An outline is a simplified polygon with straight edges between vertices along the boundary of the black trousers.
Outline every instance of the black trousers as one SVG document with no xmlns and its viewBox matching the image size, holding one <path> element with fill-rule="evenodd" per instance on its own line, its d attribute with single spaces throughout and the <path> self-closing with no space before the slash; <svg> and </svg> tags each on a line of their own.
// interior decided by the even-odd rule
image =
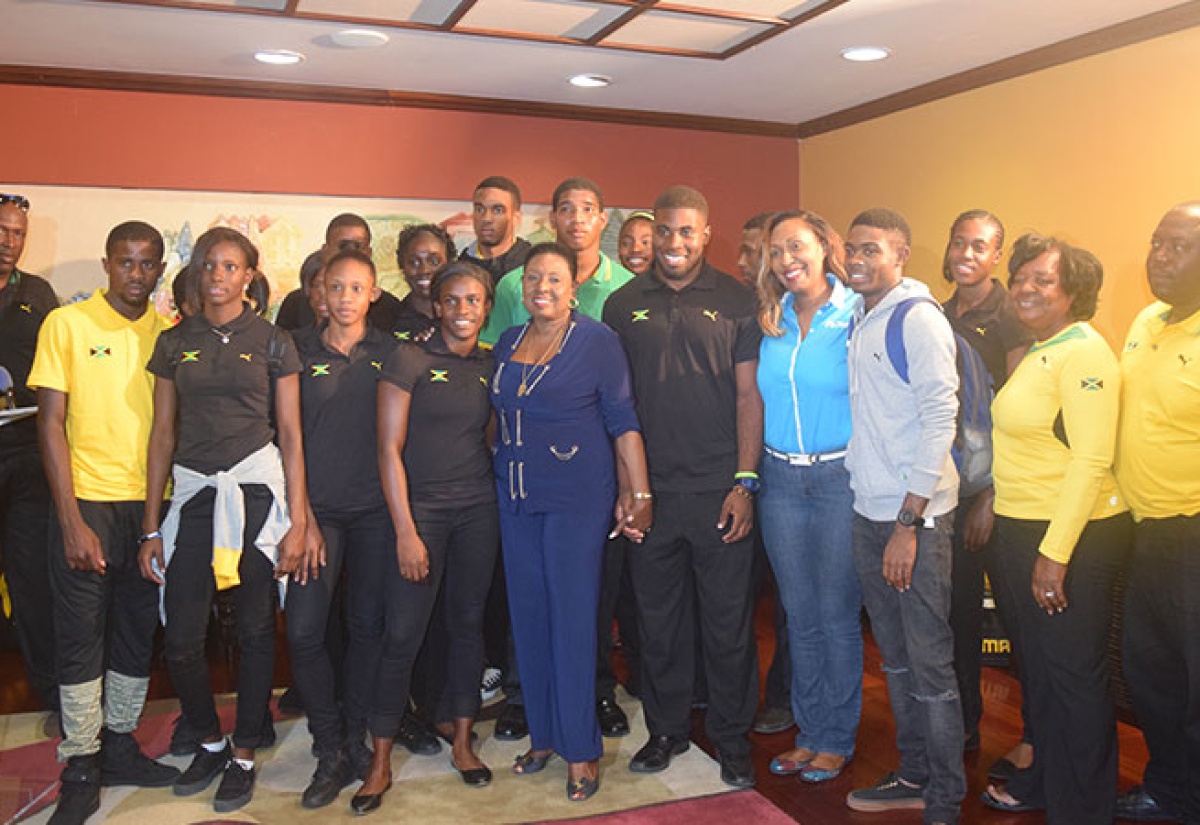
<svg viewBox="0 0 1200 825">
<path fill-rule="evenodd" d="M 1144 773 L 1144 786 L 1157 801 L 1188 825 L 1200 824 L 1200 514 L 1194 516 L 1144 520 L 1135 526 L 1135 547 L 1127 583 L 1124 622 L 1124 672 L 1149 752 L 1149 760 Z"/>
<path fill-rule="evenodd" d="M 704 670 L 708 687 L 707 734 L 723 756 L 744 758 L 750 751 L 748 735 L 757 707 L 756 653 L 752 630 L 753 602 L 753 540 L 749 537 L 733 544 L 725 544 L 716 525 L 727 490 L 697 494 L 656 493 L 654 528 L 629 557 L 638 608 L 641 648 L 643 705 L 650 734 L 688 737 L 696 667 Z M 695 634 L 700 636 L 700 662 L 697 658 Z"/>
<path fill-rule="evenodd" d="M 371 735 L 395 739 L 408 704 L 413 665 L 426 632 L 439 591 L 442 587 L 448 645 L 438 665 L 431 659 L 429 667 L 442 669 L 444 686 L 437 697 L 433 714 L 436 722 L 477 715 L 480 703 L 479 685 L 483 666 L 483 614 L 499 541 L 498 515 L 492 501 L 461 508 L 425 506 L 415 501 L 411 506 L 419 534 L 429 554 L 429 573 L 425 581 L 415 584 L 400 576 L 393 532 L 386 546 L 349 559 L 347 682 L 346 700 L 352 735 L 360 720 L 367 717 Z"/>
<path fill-rule="evenodd" d="M 1048 825 L 1112 822 L 1114 816 L 1118 774 L 1115 712 L 1110 692 L 1106 648 L 1111 618 L 1112 591 L 1116 577 L 1127 564 L 1132 537 L 1132 520 L 1126 514 L 1089 522 L 1078 539 L 1066 576 L 1064 590 L 1069 606 L 1061 613 L 1049 615 L 1035 602 L 1031 588 L 1032 572 L 1048 522 L 997 517 L 995 535 L 996 579 L 1012 609 L 1019 627 L 1024 694 L 1033 728 L 1034 762 L 1008 782 L 1007 790 L 1020 801 L 1045 808 Z"/>
<path fill-rule="evenodd" d="M 390 548 L 389 518 L 385 507 L 373 511 L 341 514 L 323 512 L 316 515 L 326 546 L 326 565 L 317 579 L 310 579 L 304 586 L 290 581 L 286 598 L 287 632 L 294 686 L 299 692 L 304 705 L 316 752 L 320 755 L 329 755 L 342 747 L 344 736 L 342 715 L 338 698 L 338 675 L 344 664 L 343 657 L 329 646 L 329 632 L 343 568 L 347 558 L 361 553 L 380 552 L 379 548 Z"/>
<path fill-rule="evenodd" d="M 216 588 L 212 568 L 212 525 L 215 491 L 207 488 L 196 495 L 182 509 L 175 551 L 168 566 L 165 589 L 165 657 L 185 718 L 204 738 L 222 733 L 213 697 L 205 647 L 207 627 Z M 275 627 L 274 570 L 270 560 L 253 544 L 266 518 L 272 499 L 270 491 L 262 485 L 244 485 L 245 527 L 239 569 L 240 584 L 235 588 L 237 631 L 240 653 L 237 681 L 237 710 L 233 741 L 235 748 L 257 748 L 264 742 L 269 725 L 269 703 L 273 679 Z"/>
<path fill-rule="evenodd" d="M 50 497 L 39 453 L 35 446 L 0 452 L 0 555 L 12 605 L 12 620 L 30 684 L 48 709 L 59 706 L 54 625 L 47 553 L 47 539 L 50 522 Z"/>
<path fill-rule="evenodd" d="M 640 680 L 636 604 L 627 562 L 628 540 L 621 536 L 605 541 L 597 627 L 596 699 L 613 699 L 618 680 L 612 666 L 613 639 L 612 628 L 615 618 L 619 630 L 626 661 L 630 671 L 629 684 L 632 690 L 637 691 Z"/>
<path fill-rule="evenodd" d="M 49 536 L 50 564 L 55 629 L 57 634 L 59 670 L 63 685 L 83 684 L 101 678 L 107 668 L 133 678 L 148 678 L 150 674 L 154 635 L 158 625 L 158 588 L 140 575 L 137 559 L 145 502 L 100 502 L 78 501 L 83 520 L 98 536 L 107 563 L 106 574 L 68 569 L 65 558 L 61 528 L 56 516 L 51 519 Z"/>
</svg>

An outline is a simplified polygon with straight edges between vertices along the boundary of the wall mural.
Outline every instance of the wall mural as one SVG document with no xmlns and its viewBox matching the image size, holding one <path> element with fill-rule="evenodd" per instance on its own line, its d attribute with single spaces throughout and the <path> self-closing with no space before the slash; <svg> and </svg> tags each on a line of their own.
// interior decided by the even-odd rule
<svg viewBox="0 0 1200 825">
<path fill-rule="evenodd" d="M 402 298 L 408 291 L 395 259 L 396 236 L 404 227 L 418 223 L 437 223 L 447 230 L 460 250 L 473 240 L 470 201 L 361 198 L 170 190 L 145 190 L 52 186 L 29 186 L 0 182 L 0 191 L 25 195 L 31 202 L 28 239 L 20 268 L 47 278 L 64 303 L 83 299 L 106 282 L 99 260 L 104 255 L 104 241 L 112 227 L 126 220 L 142 220 L 161 230 L 166 244 L 166 271 L 155 294 L 155 304 L 164 315 L 173 315 L 169 288 L 176 273 L 188 262 L 195 239 L 211 226 L 226 225 L 246 234 L 260 250 L 261 268 L 270 283 L 272 311 L 298 283 L 298 273 L 304 258 L 322 245 L 328 220 L 342 212 L 362 215 L 372 228 L 374 257 L 381 286 Z M 519 234 L 533 243 L 553 239 L 546 204 L 524 204 Z M 615 260 L 620 223 L 632 208 L 611 208 L 601 248 Z"/>
</svg>

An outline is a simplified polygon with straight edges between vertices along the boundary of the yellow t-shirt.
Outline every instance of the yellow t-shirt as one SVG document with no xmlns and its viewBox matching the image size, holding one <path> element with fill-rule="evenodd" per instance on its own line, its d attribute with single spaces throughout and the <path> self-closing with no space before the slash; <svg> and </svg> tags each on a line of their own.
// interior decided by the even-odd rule
<svg viewBox="0 0 1200 825">
<path fill-rule="evenodd" d="M 1142 311 L 1131 326 L 1121 357 L 1123 407 L 1116 461 L 1117 480 L 1136 520 L 1200 514 L 1200 311 L 1173 325 L 1165 323 L 1171 307 L 1158 301 Z"/>
<path fill-rule="evenodd" d="M 131 322 L 108 305 L 103 288 L 84 301 L 54 310 L 47 317 L 40 330 L 35 358 L 28 381 L 30 387 L 56 390 L 67 394 L 66 435 L 70 450 L 75 498 L 92 501 L 143 501 L 146 493 L 146 453 L 153 410 L 152 377 L 146 368 L 158 334 L 170 325 L 150 306 L 141 318 Z"/>
<path fill-rule="evenodd" d="M 1034 344 L 996 397 L 992 407 L 994 461 L 995 513 L 1012 518 L 1051 522 L 1038 551 L 1060 563 L 1068 563 L 1086 522 L 1116 515 L 1127 509 L 1117 490 L 1112 468 L 1119 416 L 1120 372 L 1116 357 L 1101 336 L 1087 323 L 1074 323 L 1049 340 Z M 1056 421 L 1061 413 L 1060 435 L 1056 435 Z"/>
</svg>

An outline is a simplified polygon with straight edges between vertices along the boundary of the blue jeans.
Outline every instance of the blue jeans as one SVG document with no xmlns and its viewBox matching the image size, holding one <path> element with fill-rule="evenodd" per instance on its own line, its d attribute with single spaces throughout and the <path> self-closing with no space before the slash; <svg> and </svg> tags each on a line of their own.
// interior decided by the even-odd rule
<svg viewBox="0 0 1200 825">
<path fill-rule="evenodd" d="M 963 721 L 953 666 L 953 637 L 948 621 L 951 597 L 951 531 L 954 513 L 936 518 L 933 529 L 917 528 L 917 552 L 909 590 L 900 593 L 882 577 L 882 555 L 894 528 L 894 522 L 873 522 L 855 513 L 851 527 L 854 557 L 874 635 L 882 656 L 897 733 L 896 741 L 900 756 L 898 774 L 904 781 L 924 788 L 925 822 L 957 823 L 966 786 L 963 764 Z"/>
<path fill-rule="evenodd" d="M 848 474 L 841 459 L 808 467 L 793 466 L 768 454 L 761 461 L 763 488 L 758 500 L 762 536 L 778 584 L 780 601 L 787 615 L 787 636 L 792 659 L 791 702 L 797 725 L 796 747 L 851 758 L 861 713 L 863 645 L 860 621 L 861 593 L 851 550 L 852 495 Z"/>
</svg>

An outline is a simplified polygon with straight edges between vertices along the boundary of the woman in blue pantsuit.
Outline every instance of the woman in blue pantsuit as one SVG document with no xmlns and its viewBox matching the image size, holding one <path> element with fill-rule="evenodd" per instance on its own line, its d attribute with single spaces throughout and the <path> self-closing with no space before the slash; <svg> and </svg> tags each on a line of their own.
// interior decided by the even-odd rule
<svg viewBox="0 0 1200 825">
<path fill-rule="evenodd" d="M 599 787 L 598 760 L 603 748 L 595 712 L 596 627 L 603 547 L 615 514 L 618 527 L 637 542 L 651 524 L 651 499 L 643 445 L 634 409 L 627 361 L 617 337 L 606 326 L 574 312 L 577 267 L 571 250 L 551 242 L 534 247 L 527 258 L 522 280 L 523 300 L 531 321 L 503 333 L 495 348 L 496 368 L 490 389 L 499 424 L 495 460 L 504 560 L 515 641 L 532 747 L 514 763 L 515 774 L 539 772 L 555 752 L 568 762 L 567 796 L 574 801 L 588 800 Z"/>
</svg>

